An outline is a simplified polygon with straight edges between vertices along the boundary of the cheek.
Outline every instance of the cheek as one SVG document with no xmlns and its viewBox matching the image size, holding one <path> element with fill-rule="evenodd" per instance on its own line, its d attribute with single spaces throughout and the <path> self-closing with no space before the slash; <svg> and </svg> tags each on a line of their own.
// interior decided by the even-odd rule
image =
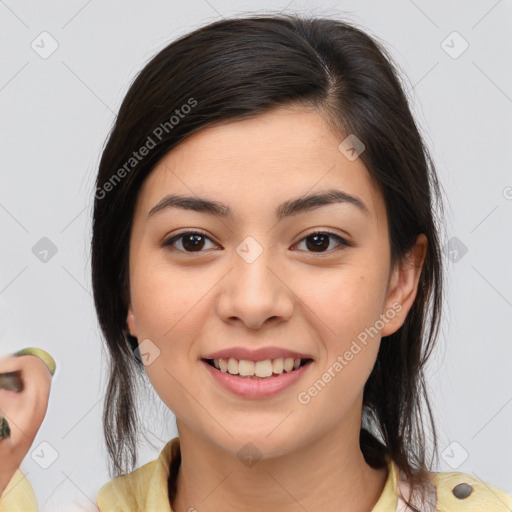
<svg viewBox="0 0 512 512">
<path fill-rule="evenodd" d="M 309 288 L 303 288 L 301 293 L 306 297 L 304 301 L 310 310 L 307 314 L 322 342 L 324 354 L 321 363 L 309 382 L 305 383 L 303 391 L 304 402 L 310 400 L 311 404 L 310 412 L 319 414 L 333 403 L 338 404 L 338 416 L 343 416 L 361 393 L 375 363 L 380 344 L 382 326 L 378 323 L 382 309 L 386 290 L 387 276 L 382 265 L 360 254 L 356 263 L 349 263 L 337 269 L 332 269 L 322 277 L 319 273 L 314 281 L 308 280 Z"/>
<path fill-rule="evenodd" d="M 357 338 L 359 334 L 374 326 L 381 313 L 386 293 L 386 276 L 382 268 L 369 262 L 364 266 L 364 258 L 358 258 L 358 264 L 346 264 L 339 268 L 323 273 L 318 273 L 312 278 L 311 273 L 306 280 L 298 278 L 296 289 L 298 295 L 313 314 L 311 317 L 318 329 L 326 335 L 325 339 L 330 341 L 326 345 L 329 352 L 343 350 L 350 345 L 351 340 Z M 303 284 L 299 286 L 301 280 Z"/>
<path fill-rule="evenodd" d="M 139 267 L 132 273 L 131 300 L 137 323 L 139 345 L 144 340 L 150 340 L 150 346 L 157 355 L 149 365 L 145 365 L 145 371 L 155 391 L 168 408 L 175 412 L 188 411 L 187 394 L 183 392 L 183 386 L 189 388 L 188 377 L 193 372 L 194 358 L 192 340 L 193 324 L 198 325 L 194 320 L 203 305 L 200 300 L 204 292 L 193 272 L 185 273 L 172 269 L 169 263 L 152 262 L 148 256 L 148 264 Z"/>
<path fill-rule="evenodd" d="M 145 370 L 155 390 L 160 397 L 171 409 L 181 410 L 185 396 L 180 385 L 184 385 L 195 370 L 199 356 L 198 349 L 193 343 L 203 327 L 205 316 L 212 306 L 208 299 L 207 293 L 218 280 L 212 273 L 198 267 L 178 270 L 160 257 L 146 255 L 146 265 L 135 266 L 131 275 L 131 300 L 136 319 L 139 343 L 150 340 L 149 346 L 157 355 L 151 364 L 145 366 Z"/>
<path fill-rule="evenodd" d="M 131 298 L 140 337 L 154 339 L 156 344 L 160 341 L 164 343 L 167 338 L 172 339 L 174 334 L 187 326 L 188 331 L 196 309 L 204 297 L 207 290 L 211 287 L 207 273 L 190 268 L 177 270 L 168 263 L 156 262 L 135 270 L 131 277 Z"/>
<path fill-rule="evenodd" d="M 361 268 L 354 268 L 338 274 L 331 273 L 330 278 L 324 282 L 323 293 L 309 294 L 308 305 L 315 314 L 310 316 L 311 321 L 315 323 L 315 330 L 321 336 L 325 353 L 317 368 L 302 388 L 297 400 L 311 418 L 325 417 L 325 411 L 330 409 L 328 424 L 334 424 L 355 410 L 355 405 L 361 398 L 365 384 L 374 366 L 380 345 L 380 329 L 375 327 L 381 312 L 384 281 L 377 273 L 361 273 Z"/>
</svg>

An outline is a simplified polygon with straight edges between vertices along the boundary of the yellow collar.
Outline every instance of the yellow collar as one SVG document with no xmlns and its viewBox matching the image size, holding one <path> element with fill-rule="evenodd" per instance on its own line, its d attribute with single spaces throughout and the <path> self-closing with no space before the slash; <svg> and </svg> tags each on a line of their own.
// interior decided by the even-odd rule
<svg viewBox="0 0 512 512">
<path fill-rule="evenodd" d="M 146 464 L 133 472 L 126 475 L 119 476 L 102 486 L 98 494 L 98 506 L 101 512 L 107 512 L 115 510 L 121 512 L 131 512 L 135 510 L 156 510 L 163 512 L 172 512 L 167 493 L 170 463 L 177 455 L 180 449 L 179 438 L 175 437 L 165 445 L 157 459 Z M 383 491 L 372 512 L 395 512 L 397 505 L 397 498 L 398 490 L 397 483 L 398 469 L 393 462 L 388 459 L 388 476 Z"/>
<path fill-rule="evenodd" d="M 171 462 L 179 455 L 179 440 L 177 436 L 166 444 L 157 459 L 149 462 L 131 473 L 117 477 L 103 485 L 98 492 L 97 503 L 100 512 L 134 512 L 147 511 L 172 512 L 167 491 Z M 510 512 L 512 508 L 512 495 L 469 474 L 454 471 L 448 472 L 431 473 L 431 479 L 436 503 L 431 510 L 457 512 Z M 37 501 L 30 483 L 22 471 L 18 470 L 13 477 L 0 497 L 0 512 L 37 512 Z M 400 473 L 396 464 L 388 459 L 388 475 L 383 491 L 371 512 L 402 512 L 406 510 L 399 501 L 398 494 L 403 481 L 398 478 Z M 460 491 L 466 494 L 469 488 L 469 495 L 461 497 Z M 423 512 L 425 507 L 419 507 Z"/>
<path fill-rule="evenodd" d="M 148 463 L 131 473 L 117 477 L 102 486 L 98 494 L 97 502 L 100 512 L 134 512 L 143 510 L 147 511 L 172 512 L 168 495 L 168 482 L 171 463 L 180 452 L 179 438 L 177 436 L 166 444 L 157 459 Z M 512 496 L 506 492 L 483 481 L 469 474 L 458 472 L 431 473 L 432 505 L 431 510 L 457 512 L 510 512 L 512 508 Z M 399 479 L 400 473 L 398 466 L 388 458 L 387 463 L 388 475 L 382 493 L 371 512 L 394 512 L 407 510 L 399 497 L 399 493 L 409 495 L 402 488 L 404 481 Z M 457 498 L 455 489 L 461 485 L 472 488 L 471 494 L 463 499 Z M 425 507 L 420 506 L 421 511 L 426 511 Z M 5 511 L 0 506 L 0 512 Z"/>
</svg>

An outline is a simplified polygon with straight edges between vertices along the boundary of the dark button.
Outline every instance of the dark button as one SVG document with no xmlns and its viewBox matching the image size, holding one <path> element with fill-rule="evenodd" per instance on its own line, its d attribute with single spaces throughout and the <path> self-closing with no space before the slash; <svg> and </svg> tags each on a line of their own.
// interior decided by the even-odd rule
<svg viewBox="0 0 512 512">
<path fill-rule="evenodd" d="M 471 494 L 473 490 L 472 486 L 466 483 L 462 483 L 455 486 L 452 490 L 452 491 L 455 497 L 459 499 L 463 499 L 467 498 Z"/>
</svg>

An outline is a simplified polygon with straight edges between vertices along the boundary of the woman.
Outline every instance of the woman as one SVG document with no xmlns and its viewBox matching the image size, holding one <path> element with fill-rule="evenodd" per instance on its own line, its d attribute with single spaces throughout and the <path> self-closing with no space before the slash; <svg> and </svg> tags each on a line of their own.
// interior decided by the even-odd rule
<svg viewBox="0 0 512 512">
<path fill-rule="evenodd" d="M 510 510 L 512 496 L 464 473 L 433 473 L 427 455 L 422 413 L 425 403 L 435 454 L 437 443 L 424 380 L 424 367 L 438 334 L 442 301 L 442 271 L 436 208 L 442 209 L 436 172 L 413 118 L 397 74 L 385 49 L 361 30 L 341 21 L 282 15 L 222 20 L 195 31 L 168 45 L 145 66 L 128 91 L 103 153 L 96 184 L 92 248 L 92 275 L 96 309 L 110 355 L 110 376 L 104 410 L 104 429 L 114 477 L 98 491 L 98 508 L 103 511 L 331 510 L 356 512 L 410 510 Z M 136 470 L 138 427 L 136 381 L 145 375 L 175 417 L 179 436 L 166 444 L 158 459 Z M 19 469 L 4 490 L 29 489 Z M 32 360 L 28 355 L 8 359 L 10 371 Z"/>
</svg>

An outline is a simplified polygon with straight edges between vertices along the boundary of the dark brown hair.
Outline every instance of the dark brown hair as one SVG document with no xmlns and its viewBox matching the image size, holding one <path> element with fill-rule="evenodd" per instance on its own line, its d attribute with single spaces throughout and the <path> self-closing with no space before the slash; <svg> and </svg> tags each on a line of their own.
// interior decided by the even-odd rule
<svg viewBox="0 0 512 512">
<path fill-rule="evenodd" d="M 130 234 L 138 190 L 159 160 L 186 138 L 210 125 L 253 117 L 283 105 L 300 105 L 316 108 L 340 136 L 355 135 L 366 147 L 360 157 L 384 197 L 390 229 L 389 241 L 393 263 L 403 261 L 419 233 L 424 233 L 429 243 L 415 300 L 404 323 L 395 333 L 382 339 L 376 363 L 364 389 L 361 449 L 370 466 L 383 468 L 389 456 L 414 484 L 421 487 L 428 479 L 426 432 L 423 420 L 425 411 L 431 428 L 433 452 L 437 458 L 436 432 L 424 378 L 425 365 L 438 335 L 442 301 L 442 269 L 437 212 L 442 213 L 441 192 L 433 163 L 411 113 L 397 68 L 382 44 L 351 23 L 337 20 L 291 15 L 259 15 L 220 20 L 192 32 L 169 44 L 147 63 L 129 88 L 102 154 L 96 185 L 92 242 L 92 278 L 96 310 L 109 352 L 110 373 L 104 408 L 104 432 L 111 461 L 111 475 L 132 471 L 137 462 L 138 421 L 134 381 L 145 372 L 142 363 L 134 355 L 138 341 L 127 333 L 126 318 L 129 301 L 128 262 Z M 144 146 L 149 149 L 135 158 L 133 152 Z"/>
</svg>

